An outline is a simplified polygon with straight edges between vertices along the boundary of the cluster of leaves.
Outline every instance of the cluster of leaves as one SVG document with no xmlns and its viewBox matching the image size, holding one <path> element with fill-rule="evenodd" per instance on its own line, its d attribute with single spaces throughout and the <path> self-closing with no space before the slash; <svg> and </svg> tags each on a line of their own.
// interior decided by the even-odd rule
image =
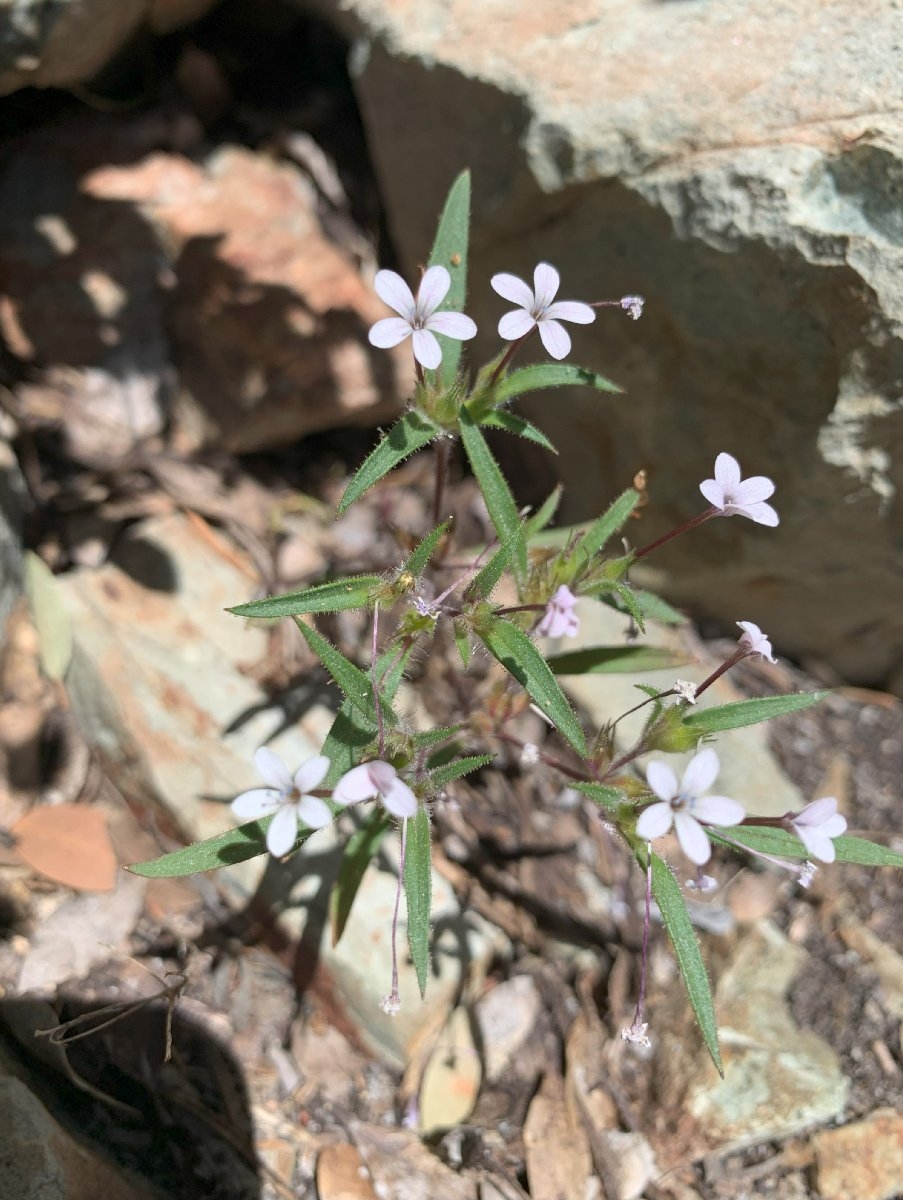
<svg viewBox="0 0 903 1200">
<path fill-rule="evenodd" d="M 308 645 L 342 693 L 343 700 L 320 753 L 331 761 L 324 788 L 331 788 L 351 767 L 379 756 L 405 775 L 420 803 L 405 831 L 404 880 L 409 948 L 422 990 L 426 985 L 429 963 L 431 868 L 429 804 L 453 781 L 491 762 L 491 728 L 485 754 L 464 755 L 460 739 L 466 721 L 419 733 L 409 729 L 395 707 L 398 690 L 415 648 L 433 638 L 438 620 L 448 620 L 465 671 L 475 645 L 483 646 L 546 717 L 582 765 L 586 781 L 576 783 L 618 829 L 643 870 L 651 865 L 651 889 L 671 939 L 706 1046 L 720 1069 L 714 1008 L 708 978 L 681 888 L 666 863 L 635 832 L 638 804 L 649 798 L 648 788 L 628 770 L 633 759 L 644 751 L 683 752 L 713 735 L 812 706 L 824 693 L 780 696 L 699 709 L 649 690 L 647 723 L 634 752 L 616 759 L 612 724 L 588 737 L 558 680 L 561 675 L 660 668 L 677 662 L 669 652 L 645 646 L 597 646 L 544 658 L 532 637 L 538 613 L 561 586 L 622 611 L 643 631 L 648 616 L 675 624 L 681 617 L 662 600 L 632 587 L 627 576 L 633 554 L 605 552 L 641 502 L 639 491 L 628 488 L 594 523 L 572 530 L 550 530 L 561 494 L 558 488 L 535 513 L 523 518 L 484 433 L 499 429 L 553 450 L 542 431 L 510 410 L 512 400 L 540 389 L 580 385 L 611 394 L 620 390 L 600 374 L 563 363 L 543 363 L 509 371 L 503 355 L 478 372 L 471 386 L 460 366 L 461 343 L 439 335 L 443 357 L 437 369 L 419 373 L 411 404 L 350 480 L 338 507 L 339 516 L 410 455 L 432 444 L 444 455 L 450 439 L 458 439 L 484 499 L 497 538 L 471 566 L 449 605 L 434 600 L 433 567 L 446 555 L 454 532 L 449 521 L 438 523 L 389 577 L 373 573 L 332 580 L 292 593 L 259 600 L 231 609 L 238 617 L 260 619 L 294 618 Z M 145 876 L 181 875 L 209 870 L 265 853 L 266 818 L 131 868 Z M 460 313 L 466 294 L 470 185 L 466 173 L 451 188 L 428 264 L 445 266 L 452 280 L 445 307 Z M 309 622 L 309 618 L 354 609 L 376 614 L 401 611 L 368 671 L 351 662 Z M 340 937 L 365 870 L 393 822 L 377 805 L 349 840 L 331 901 L 333 936 Z M 787 859 L 805 859 L 806 851 L 799 839 L 783 828 L 744 827 L 731 829 L 733 843 Z M 835 841 L 839 861 L 902 866 L 903 858 L 860 838 L 844 837 Z M 493 598 L 505 576 L 518 600 L 505 608 Z M 301 830 L 296 849 L 314 832 Z"/>
</svg>

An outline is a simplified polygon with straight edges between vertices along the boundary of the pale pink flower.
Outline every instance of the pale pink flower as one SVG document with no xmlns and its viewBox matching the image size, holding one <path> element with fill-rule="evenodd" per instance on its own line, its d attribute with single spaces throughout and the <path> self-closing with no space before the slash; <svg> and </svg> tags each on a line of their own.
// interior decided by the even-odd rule
<svg viewBox="0 0 903 1200">
<path fill-rule="evenodd" d="M 847 827 L 847 821 L 837 810 L 837 800 L 833 797 L 823 797 L 810 803 L 794 817 L 789 819 L 789 826 L 802 842 L 811 856 L 827 864 L 835 861 L 836 855 L 833 839 L 843 834 Z"/>
<path fill-rule="evenodd" d="M 505 299 L 520 307 L 502 317 L 498 326 L 499 335 L 505 340 L 516 341 L 523 338 L 537 325 L 545 350 L 556 360 L 564 359 L 571 349 L 571 341 L 567 332 L 559 322 L 563 320 L 586 325 L 595 321 L 595 312 L 588 304 L 575 301 L 554 301 L 560 284 L 560 276 L 556 269 L 547 263 L 539 263 L 534 270 L 534 289 L 516 275 L 504 273 L 494 275 L 491 280 L 491 287 Z"/>
<path fill-rule="evenodd" d="M 574 610 L 577 598 L 566 585 L 561 584 L 547 604 L 545 612 L 537 627 L 537 631 L 540 635 L 552 638 L 577 635 L 579 625 L 579 618 Z"/>
<path fill-rule="evenodd" d="M 442 354 L 441 347 L 434 334 L 438 333 L 457 340 L 467 340 L 476 335 L 477 328 L 472 319 L 461 313 L 436 310 L 447 294 L 451 285 L 451 278 L 445 266 L 437 265 L 427 269 L 421 280 L 416 299 L 402 277 L 390 270 L 379 270 L 374 281 L 375 290 L 382 300 L 399 315 L 376 322 L 369 331 L 369 343 L 379 348 L 392 348 L 411 336 L 415 360 L 427 369 L 435 369 L 440 365 Z"/>
<path fill-rule="evenodd" d="M 289 853 L 297 837 L 299 824 L 315 830 L 325 827 L 334 819 L 331 810 L 323 800 L 308 793 L 322 782 L 330 767 L 329 759 L 323 756 L 315 756 L 302 763 L 293 776 L 277 754 L 263 746 L 255 752 L 254 761 L 258 773 L 268 786 L 249 790 L 239 795 L 232 803 L 231 810 L 240 819 L 246 821 L 274 816 L 265 835 L 268 851 L 277 858 Z"/>
<path fill-rule="evenodd" d="M 639 320 L 642 316 L 645 300 L 643 297 L 636 295 L 628 295 L 620 298 L 620 305 L 622 309 L 626 311 L 633 320 Z"/>
<path fill-rule="evenodd" d="M 743 631 L 739 641 L 740 646 L 745 650 L 747 656 L 757 655 L 773 663 L 777 662 L 773 655 L 770 640 L 758 626 L 751 622 L 741 621 L 736 623 Z"/>
<path fill-rule="evenodd" d="M 773 480 L 763 476 L 754 476 L 742 481 L 738 461 L 729 454 L 722 452 L 716 457 L 714 479 L 707 479 L 700 484 L 700 490 L 707 501 L 725 516 L 741 515 L 766 526 L 778 526 L 779 517 L 773 506 L 763 502 L 775 492 Z"/>
<path fill-rule="evenodd" d="M 417 798 L 409 786 L 400 779 L 394 767 L 382 760 L 374 760 L 353 768 L 342 776 L 334 789 L 332 798 L 335 803 L 344 807 L 351 804 L 378 797 L 385 809 L 393 816 L 404 819 L 416 815 L 418 805 Z"/>
<path fill-rule="evenodd" d="M 745 815 L 743 807 L 736 800 L 721 796 L 701 796 L 716 779 L 719 769 L 719 761 L 714 751 L 707 748 L 696 754 L 687 765 L 679 787 L 674 772 L 664 762 L 652 761 L 647 768 L 647 784 L 661 802 L 652 804 L 641 813 L 635 829 L 639 837 L 650 842 L 665 835 L 673 826 L 683 853 L 698 866 L 705 864 L 711 856 L 711 843 L 702 825 L 731 826 L 741 823 Z"/>
</svg>

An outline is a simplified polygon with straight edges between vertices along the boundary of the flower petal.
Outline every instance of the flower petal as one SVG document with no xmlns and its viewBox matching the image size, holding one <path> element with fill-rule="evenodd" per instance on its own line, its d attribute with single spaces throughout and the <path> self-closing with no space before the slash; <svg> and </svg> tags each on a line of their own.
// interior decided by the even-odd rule
<svg viewBox="0 0 903 1200">
<path fill-rule="evenodd" d="M 746 505 L 760 502 L 769 498 L 775 492 L 775 485 L 770 478 L 762 476 L 755 476 L 747 479 L 738 484 L 734 490 L 734 503 Z"/>
<path fill-rule="evenodd" d="M 241 793 L 231 804 L 231 810 L 235 816 L 242 820 L 254 820 L 271 814 L 284 804 L 283 794 L 279 791 L 267 788 L 257 788 Z"/>
<path fill-rule="evenodd" d="M 415 329 L 412 335 L 412 340 L 414 357 L 424 368 L 432 370 L 438 368 L 441 362 L 442 354 L 440 345 L 434 335 L 426 329 Z"/>
<path fill-rule="evenodd" d="M 741 473 L 738 461 L 730 454 L 723 452 L 718 454 L 715 464 L 715 480 L 725 489 L 732 489 L 741 482 Z"/>
<path fill-rule="evenodd" d="M 290 852 L 296 840 L 298 831 L 297 814 L 297 806 L 293 804 L 284 804 L 275 815 L 267 831 L 266 842 L 269 852 L 275 857 L 282 857 Z"/>
<path fill-rule="evenodd" d="M 254 765 L 259 774 L 266 784 L 286 794 L 292 789 L 292 776 L 280 756 L 275 753 L 267 747 L 260 747 L 254 754 Z"/>
<path fill-rule="evenodd" d="M 336 803 L 343 806 L 355 803 L 374 797 L 378 790 L 370 771 L 370 763 L 364 763 L 345 773 L 339 780 L 333 791 L 332 799 Z"/>
<path fill-rule="evenodd" d="M 523 279 L 514 275 L 505 273 L 498 273 L 491 278 L 491 285 L 494 291 L 505 299 L 520 306 L 528 311 L 532 310 L 534 303 L 534 293 Z"/>
<path fill-rule="evenodd" d="M 399 344 L 412 334 L 412 327 L 408 321 L 399 317 L 381 319 L 370 328 L 368 335 L 368 339 L 371 345 L 384 349 L 391 348 Z"/>
<path fill-rule="evenodd" d="M 710 504 L 718 508 L 725 508 L 725 494 L 724 487 L 717 481 L 713 479 L 708 479 L 699 484 L 699 490 Z"/>
<path fill-rule="evenodd" d="M 534 327 L 537 323 L 528 311 L 522 308 L 505 314 L 500 320 L 498 326 L 499 336 L 506 340 L 513 341 L 526 336 Z"/>
<path fill-rule="evenodd" d="M 554 299 L 560 286 L 560 277 L 558 271 L 548 263 L 539 263 L 534 270 L 534 280 L 535 308 L 537 312 L 547 309 Z"/>
<path fill-rule="evenodd" d="M 636 826 L 637 835 L 646 841 L 652 841 L 666 834 L 673 824 L 674 813 L 669 803 L 663 802 L 652 804 L 641 813 Z"/>
<path fill-rule="evenodd" d="M 690 760 L 683 774 L 679 791 L 686 797 L 696 797 L 707 790 L 717 777 L 720 766 L 717 754 L 709 747 L 699 752 Z"/>
<path fill-rule="evenodd" d="M 444 299 L 451 286 L 451 278 L 447 269 L 439 264 L 428 268 L 422 277 L 417 296 L 416 307 L 417 315 L 422 319 L 429 317 Z"/>
<path fill-rule="evenodd" d="M 571 349 L 571 340 L 569 335 L 562 325 L 553 320 L 545 319 L 539 321 L 539 330 L 541 339 L 545 348 L 551 357 L 558 360 L 565 358 Z"/>
<path fill-rule="evenodd" d="M 390 270 L 380 270 L 375 276 L 374 287 L 377 294 L 385 303 L 410 323 L 415 313 L 415 300 L 410 288 L 401 276 Z"/>
<path fill-rule="evenodd" d="M 821 824 L 820 828 L 823 835 L 831 839 L 841 836 L 847 830 L 847 823 L 846 818 L 839 814 L 837 814 Z"/>
<path fill-rule="evenodd" d="M 806 805 L 802 810 L 793 820 L 792 824 L 820 825 L 829 820 L 837 811 L 837 801 L 835 797 L 827 796 L 818 799 Z"/>
<path fill-rule="evenodd" d="M 824 836 L 822 828 L 817 826 L 795 826 L 795 832 L 811 857 L 827 863 L 835 861 L 836 855 L 836 850 L 830 838 Z"/>
<path fill-rule="evenodd" d="M 596 317 L 595 310 L 590 306 L 582 302 L 572 301 L 559 301 L 551 304 L 545 315 L 547 319 L 562 320 L 582 324 L 592 323 Z"/>
<path fill-rule="evenodd" d="M 705 796 L 692 801 L 691 811 L 694 818 L 709 824 L 728 827 L 741 823 L 746 815 L 743 806 L 733 798 L 718 796 Z"/>
<path fill-rule="evenodd" d="M 327 757 L 321 755 L 309 758 L 301 764 L 295 773 L 293 780 L 294 787 L 300 793 L 306 793 L 319 785 L 327 774 L 331 764 Z"/>
<path fill-rule="evenodd" d="M 646 769 L 646 782 L 655 795 L 665 801 L 670 801 L 677 795 L 678 787 L 676 776 L 670 766 L 658 759 L 649 763 Z"/>
<path fill-rule="evenodd" d="M 674 815 L 675 830 L 683 853 L 695 864 L 699 866 L 704 865 L 711 856 L 711 844 L 703 828 L 689 813 L 682 811 L 677 811 Z"/>
<path fill-rule="evenodd" d="M 432 332 L 439 333 L 458 340 L 468 340 L 476 335 L 477 329 L 476 323 L 469 317 L 462 313 L 450 312 L 440 312 L 432 314 L 425 324 L 425 328 Z"/>
<path fill-rule="evenodd" d="M 409 786 L 400 779 L 396 777 L 385 791 L 381 791 L 381 801 L 386 810 L 396 817 L 404 819 L 415 816 L 417 811 L 417 798 Z"/>
<path fill-rule="evenodd" d="M 333 821 L 333 814 L 329 807 L 322 799 L 308 795 L 302 796 L 297 805 L 297 814 L 301 822 L 310 829 L 323 829 Z"/>
<path fill-rule="evenodd" d="M 770 527 L 775 527 L 779 525 L 780 519 L 775 509 L 770 505 L 766 503 L 759 503 L 754 505 L 744 506 L 743 514 L 755 522 Z"/>
</svg>

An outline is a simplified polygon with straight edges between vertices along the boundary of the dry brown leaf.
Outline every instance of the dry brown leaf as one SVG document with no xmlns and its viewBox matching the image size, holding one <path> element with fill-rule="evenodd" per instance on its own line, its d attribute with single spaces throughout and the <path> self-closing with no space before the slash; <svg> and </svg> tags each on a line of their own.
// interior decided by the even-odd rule
<svg viewBox="0 0 903 1200">
<path fill-rule="evenodd" d="M 371 1182 L 369 1172 L 358 1150 L 352 1145 L 345 1143 L 324 1147 L 319 1156 L 317 1164 L 316 1183 L 319 1200 L 376 1200 L 376 1195 Z"/>
<path fill-rule="evenodd" d="M 97 892 L 110 891 L 115 887 L 118 866 L 108 832 L 106 817 L 100 810 L 84 805 L 64 804 L 36 808 L 24 816 L 12 829 L 19 855 L 32 869 L 59 883 L 77 890 Z"/>
</svg>

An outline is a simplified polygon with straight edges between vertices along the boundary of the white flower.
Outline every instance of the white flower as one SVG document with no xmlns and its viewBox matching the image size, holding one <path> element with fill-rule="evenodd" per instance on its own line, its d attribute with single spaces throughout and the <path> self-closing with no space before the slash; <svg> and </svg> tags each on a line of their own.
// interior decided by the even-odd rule
<svg viewBox="0 0 903 1200">
<path fill-rule="evenodd" d="M 382 804 L 391 815 L 402 819 L 413 817 L 417 811 L 417 799 L 411 788 L 399 778 L 394 767 L 380 759 L 356 766 L 341 777 L 333 792 L 333 801 L 342 807 L 378 796 Z"/>
<path fill-rule="evenodd" d="M 811 856 L 827 864 L 835 861 L 836 851 L 832 840 L 844 833 L 847 827 L 847 820 L 837 812 L 837 800 L 833 797 L 823 797 L 810 803 L 798 814 L 789 820 L 789 825 L 802 842 Z"/>
<path fill-rule="evenodd" d="M 596 314 L 588 304 L 575 301 L 554 301 L 561 280 L 556 269 L 547 263 L 539 263 L 534 270 L 534 289 L 517 276 L 504 273 L 494 275 L 491 280 L 491 287 L 505 299 L 519 306 L 515 311 L 504 314 L 498 325 L 499 336 L 512 342 L 521 339 L 537 325 L 545 349 L 556 360 L 564 359 L 571 349 L 571 340 L 566 330 L 558 323 L 562 320 L 583 324 L 593 323 Z"/>
<path fill-rule="evenodd" d="M 697 685 L 689 681 L 679 680 L 675 680 L 674 689 L 679 698 L 690 704 L 696 704 L 696 697 Z"/>
<path fill-rule="evenodd" d="M 633 320 L 639 320 L 642 315 L 645 302 L 643 297 L 636 295 L 628 295 L 621 298 L 620 303 L 621 308 L 626 311 Z"/>
<path fill-rule="evenodd" d="M 763 476 L 756 476 L 742 481 L 739 463 L 729 454 L 720 452 L 715 461 L 715 478 L 705 480 L 700 485 L 700 490 L 706 499 L 725 516 L 741 515 L 766 526 L 778 526 L 779 516 L 772 506 L 763 502 L 774 493 L 775 487 L 772 480 Z"/>
<path fill-rule="evenodd" d="M 757 655 L 773 663 L 777 662 L 773 655 L 770 640 L 758 626 L 751 622 L 741 621 L 736 623 L 743 631 L 739 641 L 740 646 L 746 651 L 747 656 Z"/>
<path fill-rule="evenodd" d="M 722 826 L 738 825 L 744 818 L 744 809 L 738 802 L 725 796 L 700 796 L 714 782 L 719 770 L 719 762 L 714 750 L 704 749 L 695 755 L 686 767 L 679 788 L 674 772 L 664 762 L 652 761 L 647 768 L 647 783 L 661 802 L 652 804 L 641 813 L 636 828 L 637 835 L 647 841 L 652 841 L 664 835 L 674 826 L 681 849 L 692 862 L 701 866 L 709 860 L 712 847 L 701 823 Z"/>
<path fill-rule="evenodd" d="M 266 836 L 267 849 L 277 858 L 289 853 L 297 837 L 299 823 L 311 829 L 321 829 L 333 820 L 332 812 L 323 800 L 307 793 L 321 783 L 330 768 L 329 758 L 317 755 L 305 761 L 292 776 L 280 757 L 266 747 L 262 747 L 255 752 L 254 763 L 260 777 L 270 786 L 249 790 L 239 795 L 231 805 L 232 812 L 240 819 L 247 821 L 274 815 Z"/>
<path fill-rule="evenodd" d="M 411 336 L 415 359 L 426 369 L 435 369 L 440 365 L 442 353 L 440 345 L 434 334 L 439 333 L 457 340 L 468 340 L 476 334 L 477 328 L 473 320 L 462 313 L 435 311 L 448 293 L 452 280 L 446 267 L 438 265 L 429 268 L 422 277 L 416 300 L 407 284 L 397 273 L 389 270 L 378 271 L 374 282 L 375 290 L 382 300 L 400 315 L 375 322 L 368 333 L 370 343 L 379 348 L 392 348 Z"/>
<path fill-rule="evenodd" d="M 577 598 L 566 585 L 561 584 L 547 604 L 545 612 L 537 627 L 537 631 L 540 635 L 552 638 L 577 635 L 580 620 L 574 610 Z"/>
</svg>

